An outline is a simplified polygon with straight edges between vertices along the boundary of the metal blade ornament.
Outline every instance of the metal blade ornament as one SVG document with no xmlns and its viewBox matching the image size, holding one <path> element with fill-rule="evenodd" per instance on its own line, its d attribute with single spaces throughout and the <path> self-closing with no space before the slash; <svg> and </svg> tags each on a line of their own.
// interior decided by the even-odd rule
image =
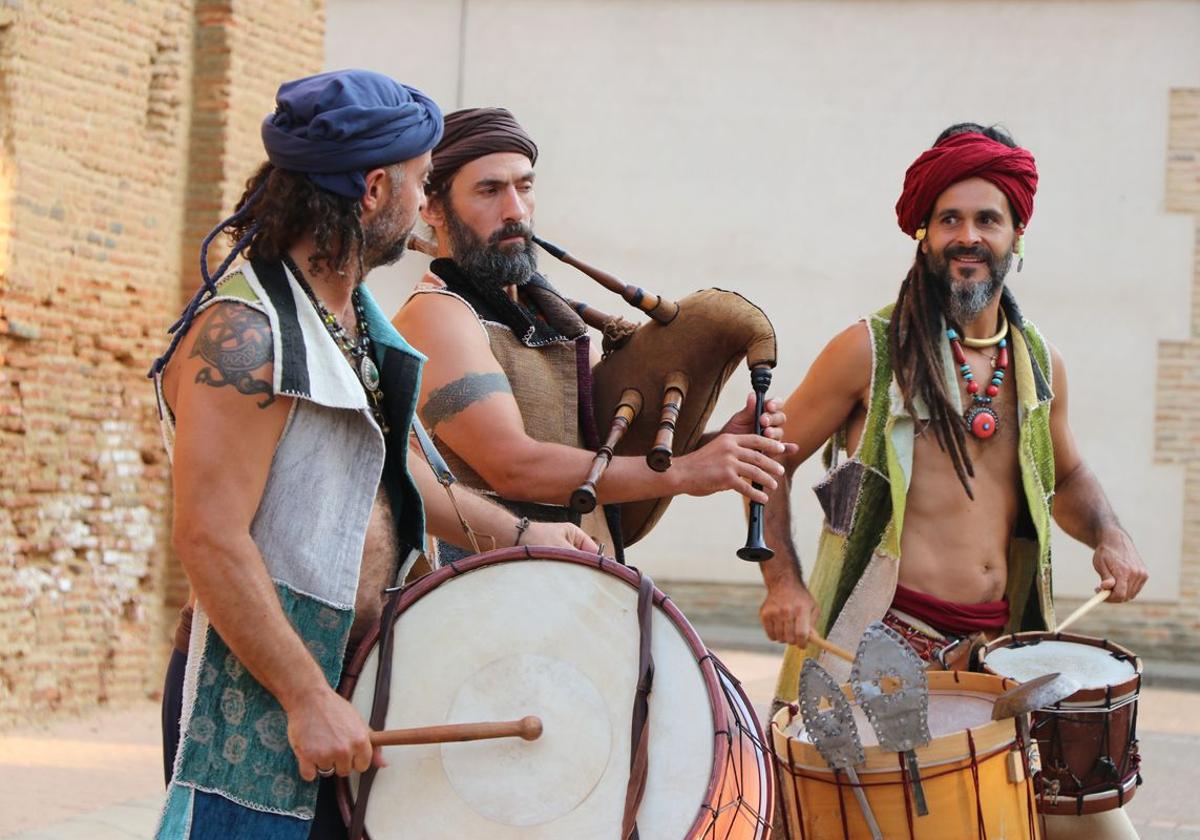
<svg viewBox="0 0 1200 840">
<path fill-rule="evenodd" d="M 854 767 L 864 762 L 865 756 L 850 704 L 832 676 L 813 659 L 807 659 L 803 666 L 799 682 L 799 699 L 802 718 L 810 740 L 831 768 L 843 770 L 849 779 L 866 823 L 874 840 L 884 840 Z"/>
<path fill-rule="evenodd" d="M 857 699 L 875 730 L 882 749 L 902 753 L 913 785 L 913 795 L 918 816 L 926 816 L 928 811 L 914 749 L 928 743 L 931 739 L 928 723 L 929 692 L 925 664 L 900 636 L 879 621 L 870 625 L 860 641 L 851 673 L 851 682 Z"/>
</svg>

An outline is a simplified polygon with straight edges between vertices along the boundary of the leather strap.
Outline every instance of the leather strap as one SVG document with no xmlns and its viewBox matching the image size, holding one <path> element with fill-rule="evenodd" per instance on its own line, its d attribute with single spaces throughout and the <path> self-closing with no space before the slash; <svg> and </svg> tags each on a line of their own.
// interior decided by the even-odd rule
<svg viewBox="0 0 1200 840">
<path fill-rule="evenodd" d="M 654 665 L 651 653 L 651 635 L 654 585 L 650 577 L 642 573 L 639 586 L 637 612 L 640 633 L 639 648 L 638 677 L 633 706 L 631 734 L 631 763 L 621 833 L 622 840 L 639 840 L 636 818 L 645 790 L 648 773 L 648 742 L 649 738 L 648 707 L 654 672 Z"/>
<path fill-rule="evenodd" d="M 403 587 L 398 585 L 389 591 L 380 619 L 379 654 L 369 727 L 376 731 L 384 729 L 390 700 L 391 677 L 394 636 L 393 630 L 397 607 Z M 350 825 L 348 829 L 348 840 L 360 840 L 364 835 L 366 809 L 370 793 L 378 767 L 373 764 L 360 777 Z"/>
</svg>

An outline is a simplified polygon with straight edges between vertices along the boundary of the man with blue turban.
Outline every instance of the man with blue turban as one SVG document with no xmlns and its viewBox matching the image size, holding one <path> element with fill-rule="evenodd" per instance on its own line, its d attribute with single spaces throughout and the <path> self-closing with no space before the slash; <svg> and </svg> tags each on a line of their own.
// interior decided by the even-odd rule
<svg viewBox="0 0 1200 840">
<path fill-rule="evenodd" d="M 360 713 L 334 691 L 349 653 L 382 614 L 386 588 L 400 580 L 423 549 L 425 529 L 455 543 L 465 542 L 458 520 L 427 464 L 407 457 L 423 357 L 405 342 L 379 310 L 363 282 L 370 269 L 399 259 L 422 208 L 431 150 L 443 134 L 442 113 L 425 94 L 378 74 L 358 70 L 327 73 L 283 84 L 261 130 L 268 160 L 251 179 L 234 215 L 210 234 L 200 248 L 203 285 L 173 329 L 175 338 L 152 372 L 173 472 L 174 546 L 196 596 L 182 619 L 164 693 L 164 738 L 170 778 L 159 838 L 295 838 L 344 836 L 330 777 L 365 771 L 379 759 Z M 512 514 L 475 496 L 460 499 L 465 514 L 502 547 L 521 541 L 596 549 L 583 533 L 569 524 L 525 527 Z M 205 255 L 211 239 L 226 229 L 237 239 L 229 258 L 210 276 Z M 225 274 L 239 254 L 246 260 Z"/>
</svg>

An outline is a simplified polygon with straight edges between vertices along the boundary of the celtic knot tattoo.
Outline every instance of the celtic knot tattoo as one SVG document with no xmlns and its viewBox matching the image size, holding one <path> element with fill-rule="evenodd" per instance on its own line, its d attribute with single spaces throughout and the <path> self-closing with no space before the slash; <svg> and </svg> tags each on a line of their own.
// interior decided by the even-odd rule
<svg viewBox="0 0 1200 840">
<path fill-rule="evenodd" d="M 247 307 L 236 305 L 214 307 L 212 316 L 203 323 L 190 357 L 200 356 L 209 365 L 200 369 L 195 378 L 195 382 L 213 387 L 234 386 L 238 392 L 248 395 L 265 394 L 267 398 L 257 403 L 259 408 L 266 408 L 275 401 L 272 383 L 254 376 L 255 371 L 273 361 L 273 348 L 269 323 L 264 315 Z"/>
<path fill-rule="evenodd" d="M 432 391 L 429 395 L 421 415 L 429 428 L 434 429 L 441 423 L 449 421 L 473 404 L 495 393 L 512 394 L 510 383 L 503 372 L 483 373 L 471 372 L 458 379 Z"/>
</svg>

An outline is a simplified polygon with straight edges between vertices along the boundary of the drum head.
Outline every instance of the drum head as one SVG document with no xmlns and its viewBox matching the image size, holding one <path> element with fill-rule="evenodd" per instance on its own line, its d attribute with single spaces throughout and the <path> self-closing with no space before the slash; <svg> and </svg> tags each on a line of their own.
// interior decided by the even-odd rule
<svg viewBox="0 0 1200 840">
<path fill-rule="evenodd" d="M 984 664 L 991 672 L 1022 682 L 1047 674 L 1058 672 L 1070 677 L 1080 684 L 1080 690 L 1099 689 L 1123 684 L 1135 677 L 1138 669 L 1132 657 L 1102 646 L 1099 639 L 1090 644 L 1086 638 L 1082 637 L 1073 640 L 1046 638 L 1014 641 L 1004 645 L 1000 639 L 988 648 L 984 657 Z"/>
<path fill-rule="evenodd" d="M 623 578 L 597 568 L 593 565 L 542 559 L 518 560 L 479 566 L 454 577 L 448 574 L 406 605 L 396 621 L 390 704 L 386 729 L 448 723 L 511 720 L 534 714 L 543 720 L 544 734 L 533 743 L 515 739 L 384 748 L 389 766 L 378 771 L 367 807 L 366 828 L 375 838 L 481 837 L 490 840 L 608 839 L 619 836 L 629 774 L 631 711 L 634 699 L 639 635 L 635 589 Z M 682 838 L 694 823 L 707 795 L 714 764 L 714 713 L 711 689 L 698 662 L 705 652 L 659 607 L 652 616 L 652 648 L 655 670 L 649 717 L 649 776 L 637 820 L 642 838 Z M 378 661 L 377 650 L 371 650 L 351 693 L 351 702 L 368 719 Z"/>
</svg>

